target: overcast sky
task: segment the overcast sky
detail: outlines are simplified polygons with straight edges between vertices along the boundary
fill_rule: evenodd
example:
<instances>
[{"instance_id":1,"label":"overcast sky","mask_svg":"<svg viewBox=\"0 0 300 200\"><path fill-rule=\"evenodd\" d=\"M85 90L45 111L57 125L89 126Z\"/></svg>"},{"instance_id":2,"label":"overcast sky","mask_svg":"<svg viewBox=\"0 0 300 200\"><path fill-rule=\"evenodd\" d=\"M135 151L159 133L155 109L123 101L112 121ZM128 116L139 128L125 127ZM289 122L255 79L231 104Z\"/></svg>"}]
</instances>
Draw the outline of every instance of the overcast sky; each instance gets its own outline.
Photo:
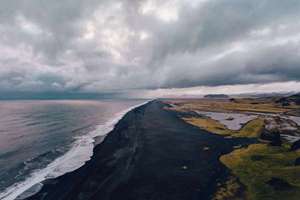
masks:
<instances>
[{"instance_id":1,"label":"overcast sky","mask_svg":"<svg viewBox=\"0 0 300 200\"><path fill-rule=\"evenodd\" d=\"M300 0L156 0L62 0L58 1L42 0L7 0L0 3L0 91L44 91L93 92L136 91L140 90L150 92L165 91L172 88L193 88L197 90L214 92L203 88L218 88L225 92L234 85L241 90L251 90L247 85L255 85L252 90L266 84L270 90L299 90L300 72Z\"/></svg>"}]
</instances>

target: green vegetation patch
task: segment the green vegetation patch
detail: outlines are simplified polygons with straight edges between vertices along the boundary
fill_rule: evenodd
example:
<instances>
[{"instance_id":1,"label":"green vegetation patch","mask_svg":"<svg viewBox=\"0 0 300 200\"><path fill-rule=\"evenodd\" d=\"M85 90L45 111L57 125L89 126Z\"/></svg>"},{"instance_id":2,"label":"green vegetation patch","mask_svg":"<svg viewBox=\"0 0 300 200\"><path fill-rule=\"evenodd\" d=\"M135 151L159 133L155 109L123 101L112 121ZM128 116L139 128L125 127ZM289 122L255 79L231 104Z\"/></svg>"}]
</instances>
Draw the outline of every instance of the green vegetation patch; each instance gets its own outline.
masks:
<instances>
[{"instance_id":1,"label":"green vegetation patch","mask_svg":"<svg viewBox=\"0 0 300 200\"><path fill-rule=\"evenodd\" d=\"M220 185L218 186L220 186L212 199L213 200L243 200L246 198L245 193L244 187L236 177L232 176L230 176L226 182L224 184Z\"/></svg>"},{"instance_id":2,"label":"green vegetation patch","mask_svg":"<svg viewBox=\"0 0 300 200\"><path fill-rule=\"evenodd\" d=\"M266 144L253 144L246 148L238 149L226 155L223 155L219 160L232 170L233 174L237 176L242 183L247 187L247 199L254 200L264 200L268 199L277 200L287 199L292 200L298 200L300 196L300 166L295 166L294 163L296 158L300 157L300 151L292 152L287 146L277 147L273 147Z\"/></svg>"},{"instance_id":3,"label":"green vegetation patch","mask_svg":"<svg viewBox=\"0 0 300 200\"><path fill-rule=\"evenodd\" d=\"M193 125L201 128L213 133L225 136L240 137L248 137L253 138L258 136L261 132L263 128L264 124L264 120L261 118L257 118L246 123L241 129L237 131L228 129L226 126L217 121L210 118L204 118L192 117L190 118L183 118L185 121Z\"/></svg>"},{"instance_id":4,"label":"green vegetation patch","mask_svg":"<svg viewBox=\"0 0 300 200\"><path fill-rule=\"evenodd\" d=\"M274 113L282 113L291 111L300 108L300 105L292 105L283 107L277 104L273 101L266 100L248 99L236 99L233 101L207 100L183 100L178 102L174 101L168 102L166 103L172 103L173 107L169 109L175 110L180 112L183 111L193 111L197 110L208 111L219 111L223 112L227 111L244 112L251 112Z\"/></svg>"}]
</instances>

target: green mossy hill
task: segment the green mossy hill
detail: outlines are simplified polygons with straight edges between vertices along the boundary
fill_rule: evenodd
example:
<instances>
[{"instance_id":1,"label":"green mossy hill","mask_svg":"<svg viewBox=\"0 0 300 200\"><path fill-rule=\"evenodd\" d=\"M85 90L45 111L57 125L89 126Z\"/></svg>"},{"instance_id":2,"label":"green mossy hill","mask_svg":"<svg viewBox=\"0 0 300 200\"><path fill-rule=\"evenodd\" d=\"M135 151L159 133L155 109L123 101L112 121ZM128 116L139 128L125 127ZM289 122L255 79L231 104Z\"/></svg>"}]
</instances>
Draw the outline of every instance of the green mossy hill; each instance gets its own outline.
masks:
<instances>
[{"instance_id":1,"label":"green mossy hill","mask_svg":"<svg viewBox=\"0 0 300 200\"><path fill-rule=\"evenodd\" d=\"M227 167L231 169L233 174L238 177L242 184L246 186L247 189L246 194L247 199L254 200L281 200L285 199L290 200L299 200L300 194L300 166L295 165L295 160L300 157L300 151L291 151L287 145L283 145L282 147L276 147L265 144L253 144L246 148L239 149L221 157L220 159Z\"/></svg>"},{"instance_id":2,"label":"green mossy hill","mask_svg":"<svg viewBox=\"0 0 300 200\"><path fill-rule=\"evenodd\" d=\"M213 133L225 136L238 137L242 137L255 138L259 136L263 129L264 125L264 120L261 118L257 118L250 121L244 125L241 129L237 131L228 129L226 126L215 120L207 117L208 118L196 117L192 117L188 118L183 118L186 122L198 127L206 130Z\"/></svg>"}]
</instances>

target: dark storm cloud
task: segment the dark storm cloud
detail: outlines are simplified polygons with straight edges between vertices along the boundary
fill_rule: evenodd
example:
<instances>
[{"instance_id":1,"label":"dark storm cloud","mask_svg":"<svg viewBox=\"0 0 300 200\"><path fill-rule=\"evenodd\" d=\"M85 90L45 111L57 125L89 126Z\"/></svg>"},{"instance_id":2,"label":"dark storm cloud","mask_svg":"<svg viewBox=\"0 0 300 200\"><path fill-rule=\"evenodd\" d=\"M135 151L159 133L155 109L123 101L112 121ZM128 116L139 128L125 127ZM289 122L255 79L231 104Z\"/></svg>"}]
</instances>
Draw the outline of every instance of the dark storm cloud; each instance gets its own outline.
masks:
<instances>
[{"instance_id":1,"label":"dark storm cloud","mask_svg":"<svg viewBox=\"0 0 300 200\"><path fill-rule=\"evenodd\" d=\"M101 92L132 89L163 88L199 86L203 85L208 86L255 83L265 83L283 81L300 81L300 23L296 22L300 15L300 2L296 0L283 1L277 0L254 0L250 1L234 0L146 0L136 1L126 0L122 1L76 0L50 1L46 0L13 0L0 2L0 90L33 91L84 91Z\"/></svg>"},{"instance_id":2,"label":"dark storm cloud","mask_svg":"<svg viewBox=\"0 0 300 200\"><path fill-rule=\"evenodd\" d=\"M266 26L274 26L289 23L295 23L300 9L300 2L295 0L285 2L278 0L249 1L233 0L222 0L220 1L212 0L193 10L189 7L185 7L181 12L180 21L165 29L159 30L162 34L163 38L159 38L159 50L157 54L162 55L166 53L173 53L179 51L184 52L188 51L193 52L198 49L209 48L216 48L216 46L225 45L232 42L246 39L248 32L254 29L264 28Z\"/></svg>"}]
</instances>

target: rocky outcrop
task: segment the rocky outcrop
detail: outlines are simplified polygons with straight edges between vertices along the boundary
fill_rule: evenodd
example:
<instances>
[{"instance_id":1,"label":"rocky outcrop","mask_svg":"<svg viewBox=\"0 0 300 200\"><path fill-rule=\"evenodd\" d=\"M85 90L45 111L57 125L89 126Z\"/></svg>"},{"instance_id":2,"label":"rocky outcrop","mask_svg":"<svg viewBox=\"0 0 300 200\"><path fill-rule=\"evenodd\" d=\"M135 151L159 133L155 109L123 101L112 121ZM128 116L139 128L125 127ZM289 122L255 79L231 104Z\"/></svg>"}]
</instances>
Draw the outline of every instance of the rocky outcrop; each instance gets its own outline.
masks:
<instances>
[{"instance_id":1,"label":"rocky outcrop","mask_svg":"<svg viewBox=\"0 0 300 200\"><path fill-rule=\"evenodd\" d=\"M269 131L266 129L264 129L261 134L260 137L261 140L268 141L270 145L275 146L281 146L282 142L281 139L280 134L279 132L275 132Z\"/></svg>"},{"instance_id":2,"label":"rocky outcrop","mask_svg":"<svg viewBox=\"0 0 300 200\"><path fill-rule=\"evenodd\" d=\"M223 94L207 94L209 95L205 95L204 98L211 99L227 99L231 98L227 95Z\"/></svg>"},{"instance_id":3,"label":"rocky outcrop","mask_svg":"<svg viewBox=\"0 0 300 200\"><path fill-rule=\"evenodd\" d=\"M300 140L298 140L292 144L291 149L293 151L299 150L300 148Z\"/></svg>"},{"instance_id":4,"label":"rocky outcrop","mask_svg":"<svg viewBox=\"0 0 300 200\"><path fill-rule=\"evenodd\" d=\"M300 93L287 97L283 97L276 101L276 103L281 104L283 106L288 106L292 104L300 105Z\"/></svg>"},{"instance_id":5,"label":"rocky outcrop","mask_svg":"<svg viewBox=\"0 0 300 200\"><path fill-rule=\"evenodd\" d=\"M267 180L267 184L271 186L274 190L288 190L292 188L292 187L289 183L282 179L274 177L272 177L268 182Z\"/></svg>"},{"instance_id":6,"label":"rocky outcrop","mask_svg":"<svg viewBox=\"0 0 300 200\"><path fill-rule=\"evenodd\" d=\"M294 164L296 165L294 166L299 166L300 164L300 157L296 159Z\"/></svg>"}]
</instances>

